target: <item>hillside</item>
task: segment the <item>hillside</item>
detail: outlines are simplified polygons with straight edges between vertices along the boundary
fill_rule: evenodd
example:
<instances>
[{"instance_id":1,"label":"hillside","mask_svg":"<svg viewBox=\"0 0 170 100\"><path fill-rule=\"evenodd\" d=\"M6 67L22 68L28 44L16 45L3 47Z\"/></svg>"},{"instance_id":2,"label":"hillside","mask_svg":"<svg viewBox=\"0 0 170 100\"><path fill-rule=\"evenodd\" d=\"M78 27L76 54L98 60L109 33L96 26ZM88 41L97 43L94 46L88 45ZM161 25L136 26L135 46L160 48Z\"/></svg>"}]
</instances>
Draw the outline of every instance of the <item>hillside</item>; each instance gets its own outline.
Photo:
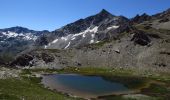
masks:
<instances>
[{"instance_id":1,"label":"hillside","mask_svg":"<svg viewBox=\"0 0 170 100\"><path fill-rule=\"evenodd\" d=\"M102 10L100 13L90 17L76 21L52 32L39 38L37 42L39 48L25 54L19 55L16 60L11 63L12 66L24 67L41 68L60 68L72 66L83 67L107 67L130 68L149 69L153 70L162 71L169 71L170 67L170 57L169 59L170 51L170 44L169 46L170 38L170 29L167 25L170 21L170 14L169 10L155 15L150 16L146 14L138 15L134 18L128 19L122 16L116 16L111 14L105 10Z\"/></svg>"}]
</instances>

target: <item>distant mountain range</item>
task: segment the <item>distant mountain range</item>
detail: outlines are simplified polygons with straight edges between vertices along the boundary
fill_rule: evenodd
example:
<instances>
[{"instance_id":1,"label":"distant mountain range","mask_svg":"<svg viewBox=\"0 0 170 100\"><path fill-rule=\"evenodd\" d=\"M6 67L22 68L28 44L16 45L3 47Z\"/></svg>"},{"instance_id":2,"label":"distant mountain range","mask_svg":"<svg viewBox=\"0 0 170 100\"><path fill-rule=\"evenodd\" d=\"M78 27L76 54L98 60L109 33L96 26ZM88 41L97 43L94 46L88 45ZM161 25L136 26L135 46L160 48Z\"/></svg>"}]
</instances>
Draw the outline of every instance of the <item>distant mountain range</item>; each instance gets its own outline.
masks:
<instances>
[{"instance_id":1,"label":"distant mountain range","mask_svg":"<svg viewBox=\"0 0 170 100\"><path fill-rule=\"evenodd\" d=\"M161 13L150 16L146 14L138 15L131 19L129 19L123 16L116 16L103 9L102 11L95 15L79 20L55 30L51 32L47 31L36 31L21 27L15 27L4 29L0 29L0 51L1 59L7 58L8 59L12 56L17 56L13 62L13 59L11 65L16 66L44 66L48 67L65 66L111 66L115 65L118 66L140 66L133 63L137 61L143 66L157 66L155 67L164 66L169 66L169 59L158 62L156 57L164 58L162 57L169 54L168 48L170 49L168 45L169 41L170 19L170 9L167 10ZM150 62L146 62L148 58L153 60L152 65ZM157 50L158 48L162 48L161 50ZM163 52L166 54L159 54ZM56 51L60 52L59 55ZM71 54L73 57L70 58ZM131 61L127 61L131 59ZM102 46L99 48L97 47ZM53 51L53 53L50 52ZM146 52L146 54L143 53Z\"/></svg>"},{"instance_id":2,"label":"distant mountain range","mask_svg":"<svg viewBox=\"0 0 170 100\"><path fill-rule=\"evenodd\" d=\"M4 29L0 29L0 57L5 57L6 59L6 57L10 58L11 56L15 56L19 53L27 49L31 48L37 39L38 38L44 34L45 33L50 33L47 31L38 31L30 30L26 28L20 27L16 26L18 27L13 27Z\"/></svg>"}]
</instances>

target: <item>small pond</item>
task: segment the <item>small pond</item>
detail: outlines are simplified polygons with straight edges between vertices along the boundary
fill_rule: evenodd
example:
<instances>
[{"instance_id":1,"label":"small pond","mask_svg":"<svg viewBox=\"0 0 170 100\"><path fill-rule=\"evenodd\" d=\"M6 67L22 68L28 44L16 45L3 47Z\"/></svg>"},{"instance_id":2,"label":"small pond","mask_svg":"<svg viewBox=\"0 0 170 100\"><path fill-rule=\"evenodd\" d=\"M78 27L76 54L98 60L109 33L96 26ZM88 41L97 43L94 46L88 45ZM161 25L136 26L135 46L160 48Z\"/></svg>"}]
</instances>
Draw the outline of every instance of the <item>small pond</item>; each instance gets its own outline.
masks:
<instances>
[{"instance_id":1,"label":"small pond","mask_svg":"<svg viewBox=\"0 0 170 100\"><path fill-rule=\"evenodd\" d=\"M84 98L95 98L99 96L107 95L116 94L126 93L130 91L130 90L121 83L108 81L103 79L102 77L98 76L87 76L75 74L55 74L51 75L44 75L42 79L42 83L44 86L50 88L48 89L56 90L60 92L75 96L81 97Z\"/></svg>"}]
</instances>

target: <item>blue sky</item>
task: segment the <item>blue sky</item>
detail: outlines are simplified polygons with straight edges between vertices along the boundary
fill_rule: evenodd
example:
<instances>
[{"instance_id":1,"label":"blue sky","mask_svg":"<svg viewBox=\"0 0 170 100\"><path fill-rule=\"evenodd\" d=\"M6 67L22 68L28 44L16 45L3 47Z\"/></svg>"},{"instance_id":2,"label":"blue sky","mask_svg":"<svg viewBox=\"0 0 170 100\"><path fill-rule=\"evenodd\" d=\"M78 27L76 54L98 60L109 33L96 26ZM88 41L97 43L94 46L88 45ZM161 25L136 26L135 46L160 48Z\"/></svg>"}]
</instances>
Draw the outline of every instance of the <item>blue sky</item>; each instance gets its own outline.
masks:
<instances>
[{"instance_id":1,"label":"blue sky","mask_svg":"<svg viewBox=\"0 0 170 100\"><path fill-rule=\"evenodd\" d=\"M6 28L14 26L21 26L36 30L54 30L69 23L73 22L81 18L84 18L88 16L93 15L99 12L101 11L99 10L105 9L115 15L123 15L129 18L133 17L137 14L141 14L145 12L151 15L156 13L161 12L169 8L170 8L170 0L0 0L0 28Z\"/></svg>"}]
</instances>

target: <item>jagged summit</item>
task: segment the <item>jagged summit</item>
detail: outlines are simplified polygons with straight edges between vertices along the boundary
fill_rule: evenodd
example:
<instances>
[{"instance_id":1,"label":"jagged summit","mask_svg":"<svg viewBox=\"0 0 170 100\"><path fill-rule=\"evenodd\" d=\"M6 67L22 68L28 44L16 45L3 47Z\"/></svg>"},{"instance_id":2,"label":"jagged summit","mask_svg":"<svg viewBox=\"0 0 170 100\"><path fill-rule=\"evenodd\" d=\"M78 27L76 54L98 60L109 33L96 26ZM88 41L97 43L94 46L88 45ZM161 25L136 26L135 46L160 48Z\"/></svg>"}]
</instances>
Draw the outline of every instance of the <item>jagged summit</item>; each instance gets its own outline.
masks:
<instances>
[{"instance_id":1,"label":"jagged summit","mask_svg":"<svg viewBox=\"0 0 170 100\"><path fill-rule=\"evenodd\" d=\"M150 16L146 13L144 13L140 16Z\"/></svg>"},{"instance_id":2,"label":"jagged summit","mask_svg":"<svg viewBox=\"0 0 170 100\"><path fill-rule=\"evenodd\" d=\"M162 13L166 14L170 13L170 8L167 9L167 10Z\"/></svg>"},{"instance_id":3,"label":"jagged summit","mask_svg":"<svg viewBox=\"0 0 170 100\"><path fill-rule=\"evenodd\" d=\"M74 34L79 33L86 30L87 28L95 26L100 26L105 23L105 24L108 23L106 24L110 23L123 22L121 21L116 21L120 19L117 19L121 17L115 16L113 15L104 9L103 9L98 13L96 14L83 19L80 19L72 23L66 25L59 29L57 29L51 33L54 33L53 37L57 36L61 36L59 37L70 34ZM127 21L127 18L124 18L122 19Z\"/></svg>"},{"instance_id":4,"label":"jagged summit","mask_svg":"<svg viewBox=\"0 0 170 100\"><path fill-rule=\"evenodd\" d=\"M102 9L99 14L111 14L111 13L104 9Z\"/></svg>"},{"instance_id":5,"label":"jagged summit","mask_svg":"<svg viewBox=\"0 0 170 100\"><path fill-rule=\"evenodd\" d=\"M115 16L108 12L107 10L103 9L98 13L94 15L76 21L46 34L40 35L36 35L35 41L32 40L32 34L25 35L23 34L17 34L13 32L0 32L0 40L1 38L0 47L0 51L4 52L3 54L9 53L9 50L14 54L20 53L14 62L13 60L11 65L21 66L25 66L38 68L42 68L42 64L46 68L59 68L71 66L88 66L86 67L95 66L104 66L111 67L116 66L120 69L123 65L127 68L132 66L138 68L154 68L165 68L169 69L169 59L167 59L169 55L169 30L169 15L168 11L162 12L154 16L150 16L146 14L141 15L141 14L130 20L123 16ZM161 29L167 29L164 31ZM21 55L20 51L23 51ZM157 49L162 48L164 49Z\"/></svg>"},{"instance_id":6,"label":"jagged summit","mask_svg":"<svg viewBox=\"0 0 170 100\"><path fill-rule=\"evenodd\" d=\"M141 15L137 14L134 18L131 19L132 23L142 23L143 22L151 19L151 16L147 15L149 14L144 13Z\"/></svg>"},{"instance_id":7,"label":"jagged summit","mask_svg":"<svg viewBox=\"0 0 170 100\"><path fill-rule=\"evenodd\" d=\"M1 29L1 31L9 32L8 31L19 33L29 33L30 32L31 33L35 31L33 30L31 30L27 28L19 26L17 26L9 28Z\"/></svg>"},{"instance_id":8,"label":"jagged summit","mask_svg":"<svg viewBox=\"0 0 170 100\"><path fill-rule=\"evenodd\" d=\"M65 49L75 47L83 46L88 44L97 43L100 41L102 41L107 38L107 39L111 37L115 34L113 33L119 33L116 31L122 31L125 27L127 27L124 25L126 24L130 21L128 19L122 16L115 16L110 13L104 9L100 11L100 12L96 14L83 19L78 20L65 26L52 32L46 36L40 37L40 38L37 44L44 45L45 45L45 48L56 49ZM108 31L112 31L110 30L115 31L110 34L108 34ZM123 28L123 29L121 28L119 27L124 27Z\"/></svg>"},{"instance_id":9,"label":"jagged summit","mask_svg":"<svg viewBox=\"0 0 170 100\"><path fill-rule=\"evenodd\" d=\"M0 29L0 32L7 32L11 31L9 32L22 33L39 33L37 34L42 33L47 33L50 31L46 30L40 31L32 30L28 28L20 26L16 26L8 28Z\"/></svg>"},{"instance_id":10,"label":"jagged summit","mask_svg":"<svg viewBox=\"0 0 170 100\"><path fill-rule=\"evenodd\" d=\"M115 16L111 14L111 13L104 9L102 9L97 15L103 16L104 17L108 17L108 16L112 17Z\"/></svg>"}]
</instances>

